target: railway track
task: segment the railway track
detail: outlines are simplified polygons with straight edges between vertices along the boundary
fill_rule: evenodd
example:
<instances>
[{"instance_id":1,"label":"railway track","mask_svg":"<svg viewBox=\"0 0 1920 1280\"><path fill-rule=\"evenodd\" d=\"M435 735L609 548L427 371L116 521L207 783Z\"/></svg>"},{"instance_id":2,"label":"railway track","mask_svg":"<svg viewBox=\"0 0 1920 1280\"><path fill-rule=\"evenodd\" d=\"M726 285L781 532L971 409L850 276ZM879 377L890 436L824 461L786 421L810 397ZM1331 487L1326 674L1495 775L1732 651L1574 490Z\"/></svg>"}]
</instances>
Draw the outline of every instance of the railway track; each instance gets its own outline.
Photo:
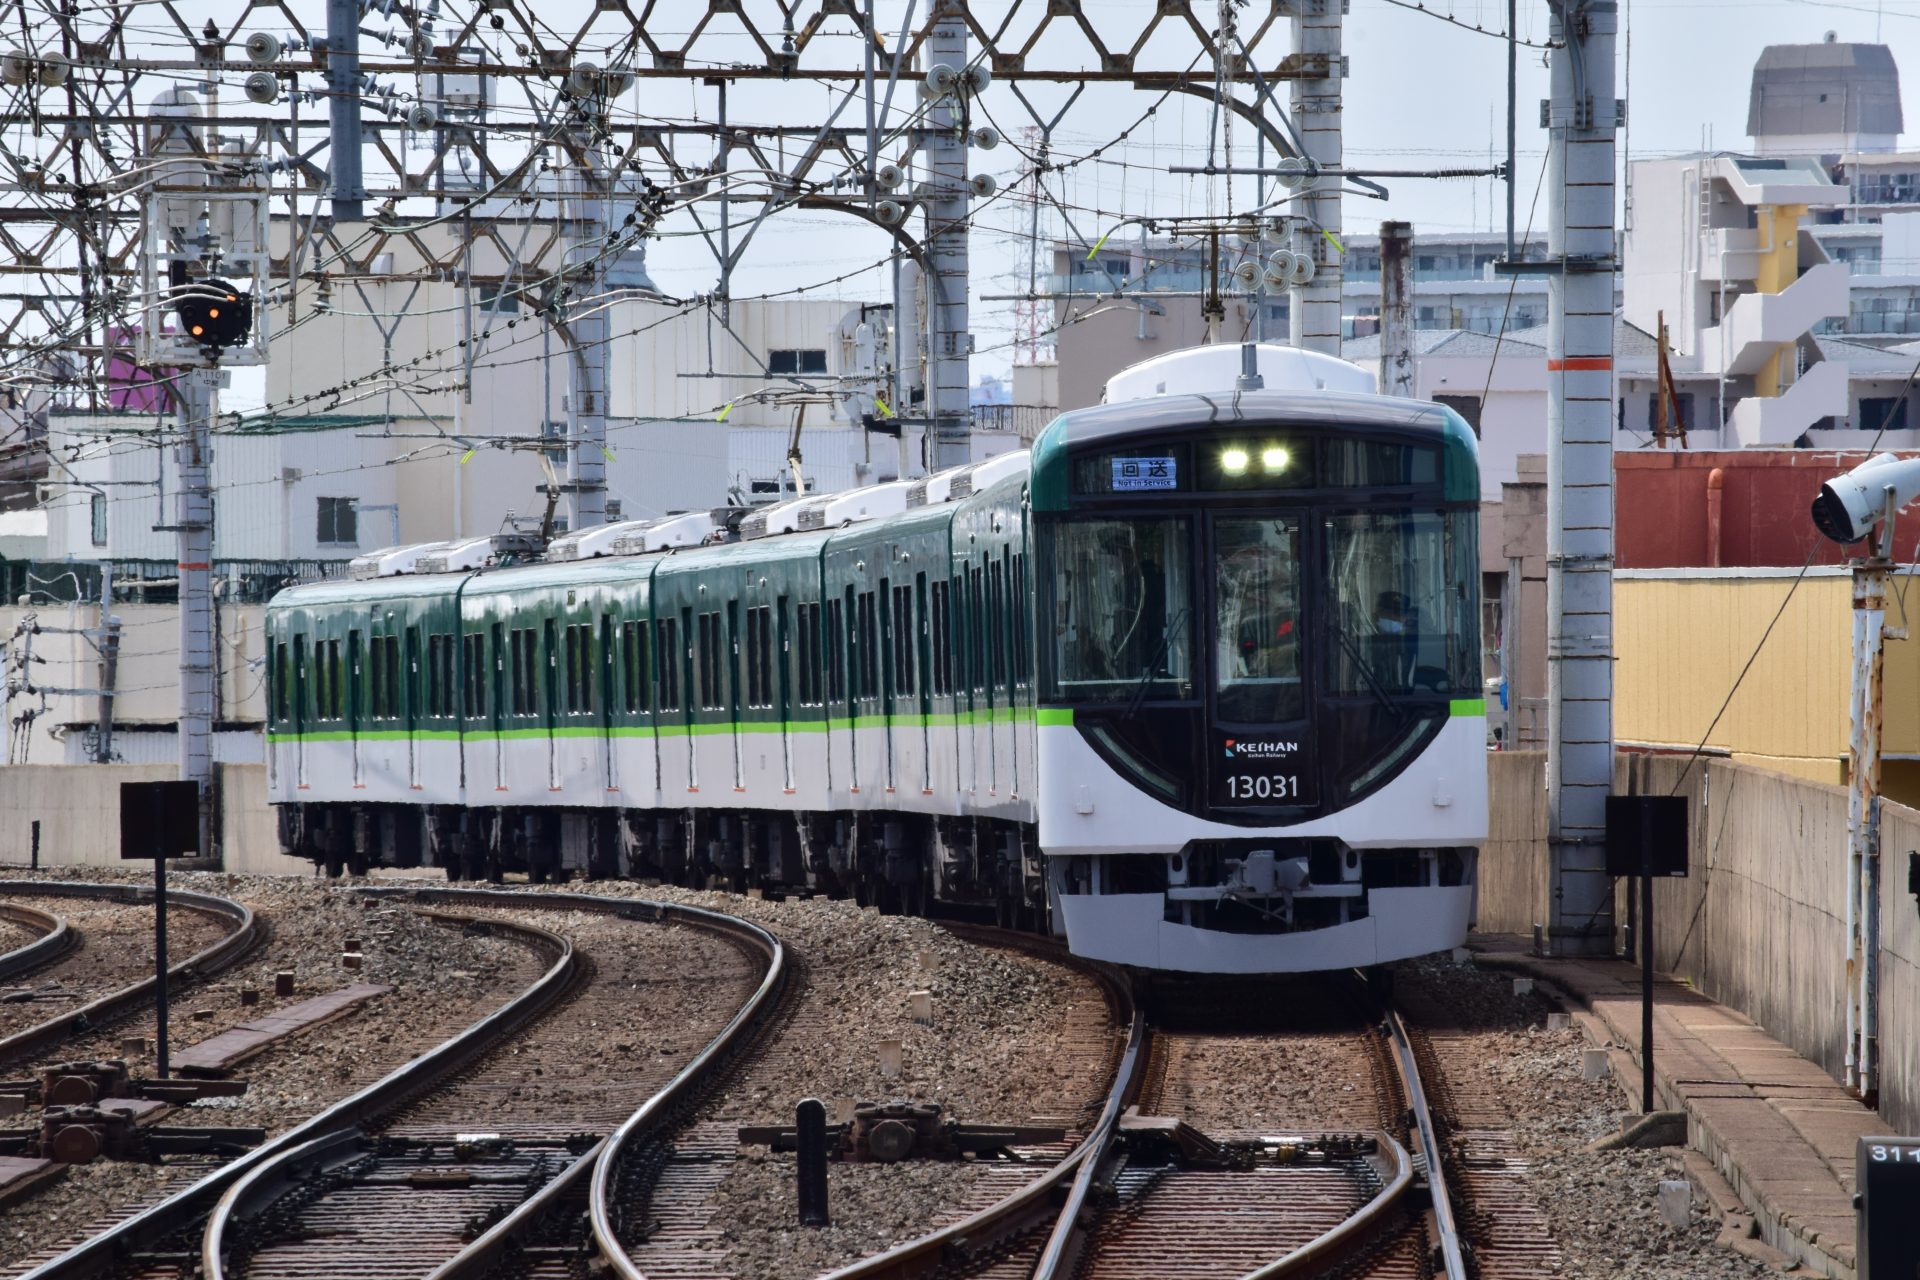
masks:
<instances>
[{"instance_id":1,"label":"railway track","mask_svg":"<svg viewBox=\"0 0 1920 1280\"><path fill-rule=\"evenodd\" d=\"M632 1100L629 1086L569 1074L567 1054L541 1063L515 1050L573 1045L575 1058L594 1028L594 1005L611 997L612 970L558 932L514 919L473 916L468 925L512 934L550 962L537 980L492 1014L381 1079L169 1197L29 1271L33 1280L135 1276L157 1280L194 1275L204 1280L243 1275L417 1275L441 1264L458 1268L469 1239L496 1218L513 1220L512 1208L552 1174L576 1178L591 1168L602 1143L591 1127L624 1116ZM778 989L784 958L776 940L755 926L697 908L568 894L528 895L508 891L361 889L368 895L471 908L541 912L592 911L649 925L683 925L727 938L731 957L756 953L766 968L739 1011L698 1055L704 1063L754 1027L756 1013ZM529 1088L528 1074L538 1083L551 1066L553 1085ZM480 1108L467 1120L451 1109L462 1105ZM551 1117L562 1097L573 1101L562 1116ZM690 1062L672 1077L677 1081L699 1066ZM657 1039L644 1048L666 1060ZM352 1235L339 1234L344 1220L353 1221Z\"/></svg>"},{"instance_id":2,"label":"railway track","mask_svg":"<svg viewBox=\"0 0 1920 1280\"><path fill-rule=\"evenodd\" d=\"M150 929L115 929L109 942L106 930L93 940L83 915L106 908L152 907L152 891L143 885L0 880L0 898L73 899L79 908L70 919L18 902L0 904L11 919L30 928L51 928L33 943L0 959L0 977L16 977L32 969L42 984L57 983L62 1009L40 1017L42 1001L20 1002L14 1016L0 1017L0 1065L9 1066L47 1053L75 1034L106 1028L151 1005L155 989ZM210 925L216 937L168 968L170 986L183 989L232 967L268 941L268 927L244 904L224 897L181 889L169 890L169 904ZM46 951L23 957L10 972L6 966L39 946Z\"/></svg>"},{"instance_id":3,"label":"railway track","mask_svg":"<svg viewBox=\"0 0 1920 1280\"><path fill-rule=\"evenodd\" d=\"M1466 1251L1455 1227L1446 1182L1430 1173L1428 1154L1441 1149L1419 1070L1415 1046L1398 1017L1332 1013L1286 1031L1228 1031L1135 1013L1125 1052L1100 1118L1071 1156L998 1201L888 1252L832 1272L828 1280L892 1280L928 1276L997 1280L1207 1280L1317 1276L1468 1280ZM1299 1063L1312 1080L1275 1079L1275 1060Z\"/></svg>"},{"instance_id":4,"label":"railway track","mask_svg":"<svg viewBox=\"0 0 1920 1280\"><path fill-rule=\"evenodd\" d=\"M78 936L63 916L21 903L0 901L0 918L26 931L31 938L20 946L0 955L0 982L25 976L56 959L78 943Z\"/></svg>"}]
</instances>

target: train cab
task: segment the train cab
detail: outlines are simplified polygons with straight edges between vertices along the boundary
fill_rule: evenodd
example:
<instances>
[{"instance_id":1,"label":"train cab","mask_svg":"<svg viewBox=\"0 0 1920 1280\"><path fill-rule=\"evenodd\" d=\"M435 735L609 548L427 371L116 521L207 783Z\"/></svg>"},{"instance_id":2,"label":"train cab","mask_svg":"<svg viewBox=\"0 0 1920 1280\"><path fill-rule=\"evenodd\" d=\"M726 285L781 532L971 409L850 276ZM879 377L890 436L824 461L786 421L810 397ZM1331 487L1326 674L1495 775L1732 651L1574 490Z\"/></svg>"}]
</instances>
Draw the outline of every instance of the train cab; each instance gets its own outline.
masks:
<instances>
[{"instance_id":1,"label":"train cab","mask_svg":"<svg viewBox=\"0 0 1920 1280\"><path fill-rule=\"evenodd\" d=\"M1076 952L1159 968L1266 972L1372 964L1457 944L1471 911L1475 847L1486 836L1484 710L1481 700L1477 525L1479 483L1472 432L1440 405L1313 388L1158 393L1064 415L1035 442L1029 493L1037 588L1039 843L1048 860L1051 903Z\"/></svg>"}]
</instances>

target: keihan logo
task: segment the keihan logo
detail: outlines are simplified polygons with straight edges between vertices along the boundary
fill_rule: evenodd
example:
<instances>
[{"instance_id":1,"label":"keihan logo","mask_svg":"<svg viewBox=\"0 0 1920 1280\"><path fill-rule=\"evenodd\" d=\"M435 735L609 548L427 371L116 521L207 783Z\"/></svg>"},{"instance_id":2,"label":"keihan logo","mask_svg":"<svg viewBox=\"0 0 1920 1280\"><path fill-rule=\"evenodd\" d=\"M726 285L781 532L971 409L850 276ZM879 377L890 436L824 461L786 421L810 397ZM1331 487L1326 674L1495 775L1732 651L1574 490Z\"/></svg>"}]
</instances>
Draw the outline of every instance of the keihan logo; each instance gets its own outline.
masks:
<instances>
[{"instance_id":1,"label":"keihan logo","mask_svg":"<svg viewBox=\"0 0 1920 1280\"><path fill-rule=\"evenodd\" d=\"M1297 742L1280 740L1246 741L1226 739L1224 743L1224 756L1229 759L1244 758L1263 759L1278 758L1296 753L1299 747Z\"/></svg>"}]
</instances>

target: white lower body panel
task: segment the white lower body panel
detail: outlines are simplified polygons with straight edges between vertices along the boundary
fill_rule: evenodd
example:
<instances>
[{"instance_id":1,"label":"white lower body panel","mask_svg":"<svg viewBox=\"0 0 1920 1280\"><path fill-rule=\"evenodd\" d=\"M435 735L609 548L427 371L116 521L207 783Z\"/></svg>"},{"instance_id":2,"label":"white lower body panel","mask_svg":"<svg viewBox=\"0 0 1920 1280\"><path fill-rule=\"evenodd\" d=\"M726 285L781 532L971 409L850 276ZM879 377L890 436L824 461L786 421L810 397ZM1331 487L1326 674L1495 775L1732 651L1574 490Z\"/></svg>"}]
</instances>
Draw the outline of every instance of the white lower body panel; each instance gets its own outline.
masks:
<instances>
[{"instance_id":1,"label":"white lower body panel","mask_svg":"<svg viewBox=\"0 0 1920 1280\"><path fill-rule=\"evenodd\" d=\"M1057 899L1071 950L1076 955L1140 968L1211 973L1261 973L1306 972L1369 966L1453 948L1464 941L1473 907L1474 887L1466 886L1373 889L1368 895L1370 914L1366 919L1293 933L1253 934L1214 931L1165 921L1163 894L1062 895Z\"/></svg>"}]
</instances>

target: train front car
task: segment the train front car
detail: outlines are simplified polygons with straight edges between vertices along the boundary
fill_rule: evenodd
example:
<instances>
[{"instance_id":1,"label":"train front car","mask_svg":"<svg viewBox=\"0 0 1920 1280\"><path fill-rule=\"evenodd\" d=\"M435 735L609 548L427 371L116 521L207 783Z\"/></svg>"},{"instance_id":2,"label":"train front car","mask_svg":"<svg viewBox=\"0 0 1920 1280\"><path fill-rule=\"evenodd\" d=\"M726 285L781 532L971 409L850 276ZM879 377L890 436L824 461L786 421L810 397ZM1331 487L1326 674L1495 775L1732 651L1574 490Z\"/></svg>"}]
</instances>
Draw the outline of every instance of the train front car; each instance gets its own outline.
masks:
<instances>
[{"instance_id":1,"label":"train front car","mask_svg":"<svg viewBox=\"0 0 1920 1280\"><path fill-rule=\"evenodd\" d=\"M1463 420L1441 406L1356 393L1254 391L1163 395L1066 414L1036 441L1029 492L1039 580L1038 820L1054 908L1075 953L1148 968L1208 972L1288 972L1371 965L1459 945L1472 917L1476 847L1486 836L1485 716L1480 677L1477 447Z\"/></svg>"}]
</instances>

